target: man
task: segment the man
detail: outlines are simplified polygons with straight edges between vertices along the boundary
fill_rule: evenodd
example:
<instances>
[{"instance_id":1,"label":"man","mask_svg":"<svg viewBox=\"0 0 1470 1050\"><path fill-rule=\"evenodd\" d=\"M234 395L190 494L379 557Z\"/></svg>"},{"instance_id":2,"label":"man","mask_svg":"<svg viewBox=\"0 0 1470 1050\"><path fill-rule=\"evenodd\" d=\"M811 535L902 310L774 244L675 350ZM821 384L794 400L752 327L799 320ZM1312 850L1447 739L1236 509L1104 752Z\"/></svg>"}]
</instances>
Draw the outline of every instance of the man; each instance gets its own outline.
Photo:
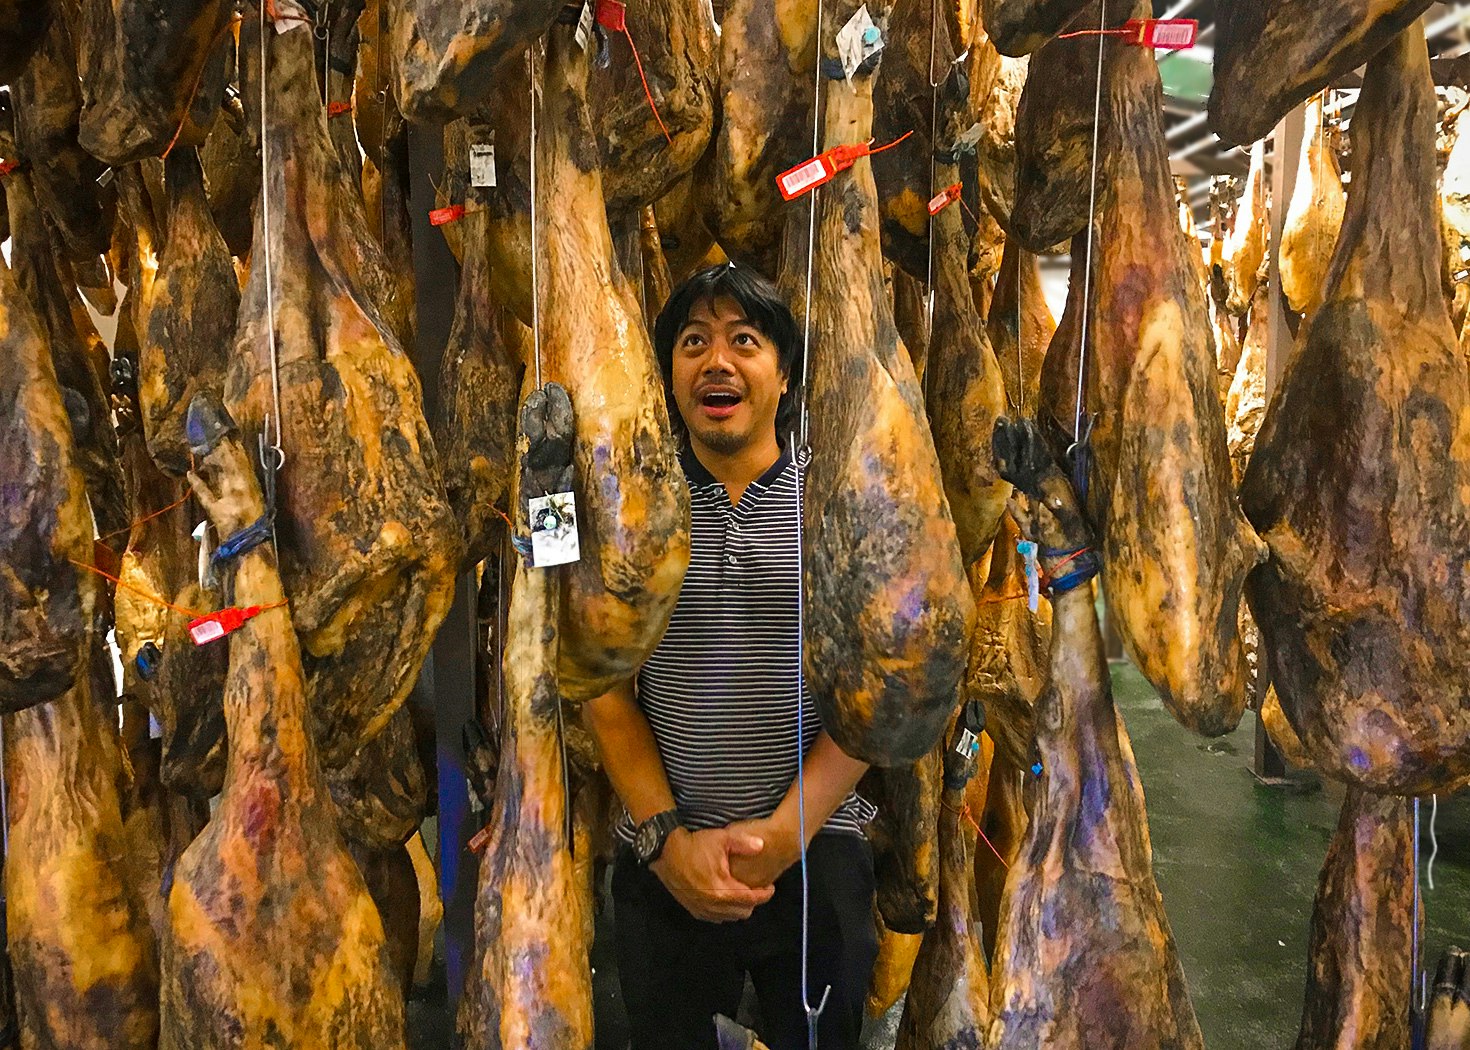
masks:
<instances>
[{"instance_id":1,"label":"man","mask_svg":"<svg viewBox=\"0 0 1470 1050\"><path fill-rule=\"evenodd\" d=\"M798 478L787 436L795 415L796 325L772 284L747 268L730 264L700 271L674 291L655 325L654 340L675 424L685 438L682 460L692 497L691 563L668 630L636 681L585 705L586 719L627 814L618 829L624 844L613 874L613 899L619 972L635 1050L715 1047L714 1013L735 1016L747 974L759 998L762 1037L775 1050L806 1050L807 1030L801 992L802 917L797 755L803 760L810 903L809 1000L815 1006L831 988L818 1030L823 1050L857 1047L865 994L877 947L872 919L873 857L861 830L873 811L853 790L867 766L843 753L823 730L810 694L798 696ZM798 753L798 705L803 733Z\"/></svg>"}]
</instances>

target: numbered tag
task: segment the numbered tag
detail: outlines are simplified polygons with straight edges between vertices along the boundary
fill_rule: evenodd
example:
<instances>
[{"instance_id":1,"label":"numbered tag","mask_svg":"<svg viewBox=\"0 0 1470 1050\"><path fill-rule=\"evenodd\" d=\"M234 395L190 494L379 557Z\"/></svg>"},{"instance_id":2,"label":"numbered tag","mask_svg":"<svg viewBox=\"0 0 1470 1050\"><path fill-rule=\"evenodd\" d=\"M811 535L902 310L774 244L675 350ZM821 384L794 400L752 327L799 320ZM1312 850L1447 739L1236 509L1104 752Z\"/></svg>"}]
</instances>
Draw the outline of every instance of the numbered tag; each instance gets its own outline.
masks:
<instances>
[{"instance_id":1,"label":"numbered tag","mask_svg":"<svg viewBox=\"0 0 1470 1050\"><path fill-rule=\"evenodd\" d=\"M855 71L869 58L883 49L884 41L864 2L837 34L836 41L839 58L846 77L850 80Z\"/></svg>"},{"instance_id":2,"label":"numbered tag","mask_svg":"<svg viewBox=\"0 0 1470 1050\"><path fill-rule=\"evenodd\" d=\"M531 530L531 563L533 567L543 568L576 562L580 557L574 493L564 492L529 499L529 515Z\"/></svg>"},{"instance_id":3,"label":"numbered tag","mask_svg":"<svg viewBox=\"0 0 1470 1050\"><path fill-rule=\"evenodd\" d=\"M800 196L807 191L828 181L836 174L836 167L825 153L807 161L781 174L778 178L778 186L785 200L790 201Z\"/></svg>"},{"instance_id":4,"label":"numbered tag","mask_svg":"<svg viewBox=\"0 0 1470 1050\"><path fill-rule=\"evenodd\" d=\"M1194 47L1198 31L1198 21L1193 19L1146 19L1142 20L1130 20L1123 28L1137 31L1136 44L1163 50L1180 50Z\"/></svg>"},{"instance_id":5,"label":"numbered tag","mask_svg":"<svg viewBox=\"0 0 1470 1050\"><path fill-rule=\"evenodd\" d=\"M470 184L477 188L491 188L497 186L495 147L493 132L487 142L471 144L469 156L469 170Z\"/></svg>"}]
</instances>

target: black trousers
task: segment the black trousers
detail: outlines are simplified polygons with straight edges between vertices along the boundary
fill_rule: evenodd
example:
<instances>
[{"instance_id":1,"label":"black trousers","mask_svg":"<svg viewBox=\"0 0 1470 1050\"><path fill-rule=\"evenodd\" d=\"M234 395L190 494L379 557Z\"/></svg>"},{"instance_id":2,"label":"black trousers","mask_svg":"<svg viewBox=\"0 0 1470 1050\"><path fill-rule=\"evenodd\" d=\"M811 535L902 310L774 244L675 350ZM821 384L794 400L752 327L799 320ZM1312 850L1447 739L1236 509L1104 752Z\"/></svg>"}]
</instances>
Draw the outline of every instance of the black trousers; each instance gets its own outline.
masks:
<instances>
[{"instance_id":1,"label":"black trousers","mask_svg":"<svg viewBox=\"0 0 1470 1050\"><path fill-rule=\"evenodd\" d=\"M794 866L777 880L773 897L744 921L714 924L693 918L666 889L656 874L639 864L626 846L618 858L612 881L616 947L621 985L631 1029L632 1050L715 1050L714 1013L735 1017L748 973L758 998L764 1025L758 1034L774 1050L807 1050L807 1026L800 994L801 898L800 866ZM826 833L817 835L808 851L810 918L808 1000L816 1007L826 986L832 987L819 1027L820 1050L857 1050L867 989L878 947L872 912L874 881L871 846L856 835Z\"/></svg>"}]
</instances>

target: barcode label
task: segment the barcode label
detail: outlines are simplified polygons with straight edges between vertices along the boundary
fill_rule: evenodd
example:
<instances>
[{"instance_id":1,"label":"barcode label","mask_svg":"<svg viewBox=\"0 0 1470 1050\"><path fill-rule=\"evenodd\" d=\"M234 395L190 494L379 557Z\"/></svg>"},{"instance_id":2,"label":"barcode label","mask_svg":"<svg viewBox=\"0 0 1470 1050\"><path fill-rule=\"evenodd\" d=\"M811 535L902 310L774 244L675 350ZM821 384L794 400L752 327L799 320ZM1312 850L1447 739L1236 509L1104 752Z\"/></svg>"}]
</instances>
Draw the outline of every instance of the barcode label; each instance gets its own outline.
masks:
<instances>
[{"instance_id":1,"label":"barcode label","mask_svg":"<svg viewBox=\"0 0 1470 1050\"><path fill-rule=\"evenodd\" d=\"M223 626L218 621L211 619L203 619L195 621L188 626L189 633L196 646L201 646L219 639L226 633Z\"/></svg>"},{"instance_id":2,"label":"barcode label","mask_svg":"<svg viewBox=\"0 0 1470 1050\"><path fill-rule=\"evenodd\" d=\"M575 39L578 45L582 50L586 49L592 30L594 19L594 13L591 3L585 3L575 33Z\"/></svg>"},{"instance_id":3,"label":"barcode label","mask_svg":"<svg viewBox=\"0 0 1470 1050\"><path fill-rule=\"evenodd\" d=\"M826 180L829 175L828 169L822 158L817 157L779 176L778 184L785 198L789 200Z\"/></svg>"},{"instance_id":4,"label":"barcode label","mask_svg":"<svg viewBox=\"0 0 1470 1050\"><path fill-rule=\"evenodd\" d=\"M1149 20L1143 24L1143 43L1158 49L1175 50L1186 49L1193 46L1197 35L1198 21L1191 19L1172 19L1170 20Z\"/></svg>"}]
</instances>

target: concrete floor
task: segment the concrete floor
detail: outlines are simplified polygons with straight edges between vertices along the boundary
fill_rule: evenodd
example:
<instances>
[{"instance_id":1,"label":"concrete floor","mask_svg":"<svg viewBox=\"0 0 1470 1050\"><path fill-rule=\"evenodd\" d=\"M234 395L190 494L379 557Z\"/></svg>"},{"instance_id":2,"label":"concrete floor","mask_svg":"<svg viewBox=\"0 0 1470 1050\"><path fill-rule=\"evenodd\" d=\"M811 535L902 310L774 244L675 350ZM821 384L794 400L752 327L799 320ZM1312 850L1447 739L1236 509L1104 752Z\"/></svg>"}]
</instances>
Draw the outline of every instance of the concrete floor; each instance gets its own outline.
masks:
<instances>
[{"instance_id":1,"label":"concrete floor","mask_svg":"<svg viewBox=\"0 0 1470 1050\"><path fill-rule=\"evenodd\" d=\"M1250 774L1255 722L1249 713L1235 734L1205 742L1179 727L1131 664L1113 665L1114 696L1129 727L1147 798L1157 876L1187 976L1206 1044L1214 1050L1291 1050L1296 1036L1304 984L1309 919L1318 872L1338 816L1341 792L1331 786L1266 787ZM1424 958L1431 982L1438 955L1451 943L1470 948L1470 795L1441 800L1437 824L1439 847L1432 891L1424 884L1425 937ZM624 1050L626 1034L609 945L603 935L593 954L598 1031L597 1050ZM451 1044L442 982L409 1008L414 1050L447 1050ZM896 1015L869 1031L871 1050L891 1047ZM1422 805L1422 860L1430 857L1429 802ZM606 915L599 922L599 934L607 934Z\"/></svg>"}]
</instances>

